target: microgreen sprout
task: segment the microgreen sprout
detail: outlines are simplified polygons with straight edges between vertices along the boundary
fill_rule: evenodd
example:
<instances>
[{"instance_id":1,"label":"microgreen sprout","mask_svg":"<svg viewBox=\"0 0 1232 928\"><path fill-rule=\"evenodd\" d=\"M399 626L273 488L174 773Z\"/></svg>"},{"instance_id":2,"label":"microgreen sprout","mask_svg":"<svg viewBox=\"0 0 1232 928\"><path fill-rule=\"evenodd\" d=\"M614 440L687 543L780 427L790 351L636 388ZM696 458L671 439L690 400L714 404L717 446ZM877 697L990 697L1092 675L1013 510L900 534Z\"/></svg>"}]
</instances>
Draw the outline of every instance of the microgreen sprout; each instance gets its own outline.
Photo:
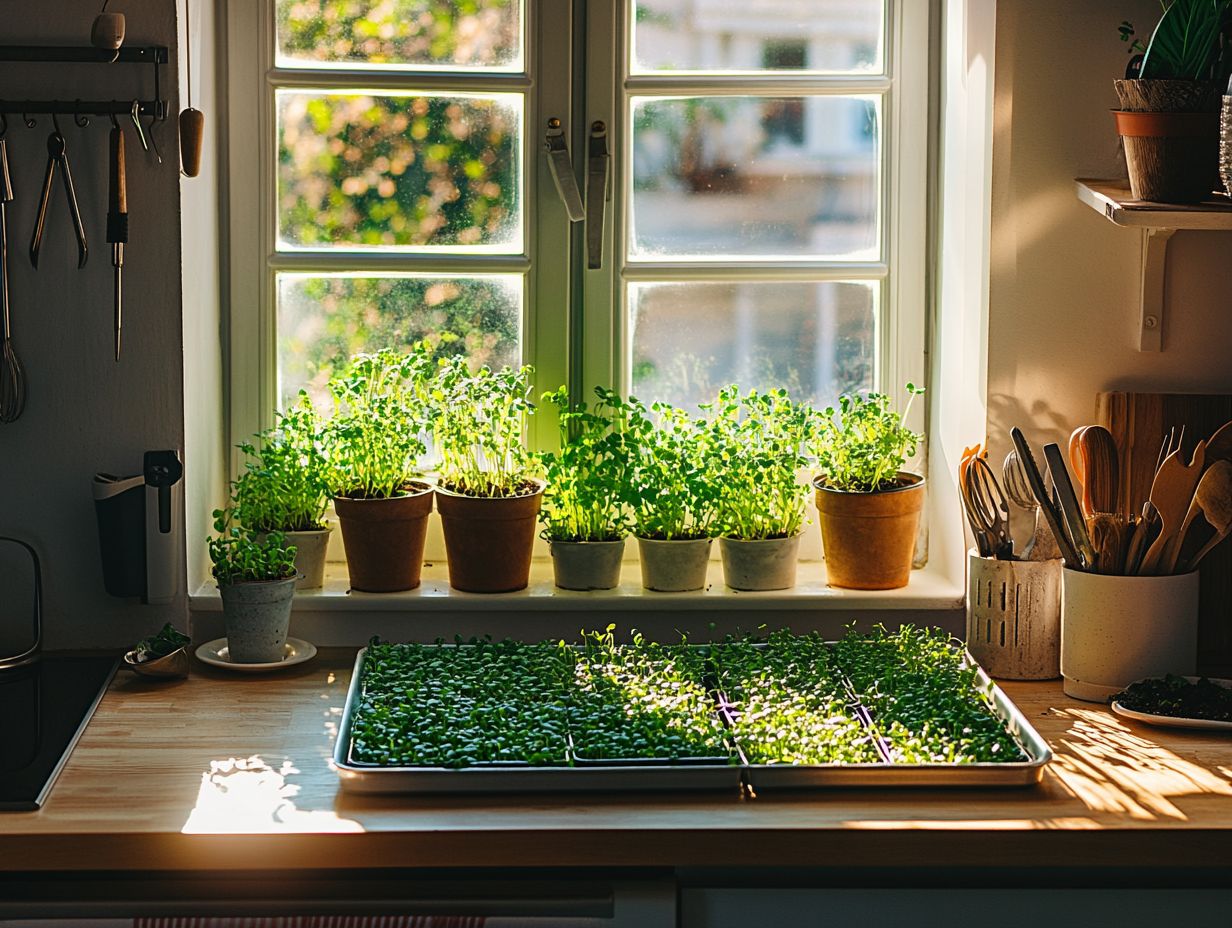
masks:
<instances>
[{"instance_id":1,"label":"microgreen sprout","mask_svg":"<svg viewBox=\"0 0 1232 928\"><path fill-rule=\"evenodd\" d=\"M289 579L295 576L295 546L287 544L282 532L272 532L260 537L236 522L233 509L214 510L214 528L218 535L208 539L207 544L213 567L212 573L220 585L229 585L242 582L263 582Z\"/></svg>"},{"instance_id":2,"label":"microgreen sprout","mask_svg":"<svg viewBox=\"0 0 1232 928\"><path fill-rule=\"evenodd\" d=\"M240 444L239 448L246 457L243 471L232 485L232 500L239 523L256 532L316 530L324 528L324 516L329 497L326 461L322 444L322 422L307 394L301 391L296 402L289 410L277 413L277 421L274 427L255 436L253 441Z\"/></svg>"},{"instance_id":3,"label":"microgreen sprout","mask_svg":"<svg viewBox=\"0 0 1232 928\"><path fill-rule=\"evenodd\" d=\"M901 414L891 409L891 398L883 393L845 394L840 397L837 413L832 407L825 409L826 427L821 430L816 445L818 469L823 485L831 489L848 492L874 492L893 488L906 460L915 454L923 436L904 425L914 398L925 391L908 382L906 389L909 395L907 404Z\"/></svg>"}]
</instances>

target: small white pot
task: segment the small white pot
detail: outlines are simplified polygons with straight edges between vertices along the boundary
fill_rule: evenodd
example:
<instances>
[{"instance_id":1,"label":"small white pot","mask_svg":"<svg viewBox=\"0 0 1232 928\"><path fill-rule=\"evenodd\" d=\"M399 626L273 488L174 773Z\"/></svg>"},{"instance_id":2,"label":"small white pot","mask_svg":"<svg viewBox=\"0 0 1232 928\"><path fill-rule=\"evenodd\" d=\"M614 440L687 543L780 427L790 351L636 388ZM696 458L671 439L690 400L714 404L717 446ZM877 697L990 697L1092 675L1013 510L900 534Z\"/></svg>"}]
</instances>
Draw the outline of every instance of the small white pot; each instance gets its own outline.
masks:
<instances>
[{"instance_id":1,"label":"small white pot","mask_svg":"<svg viewBox=\"0 0 1232 928\"><path fill-rule=\"evenodd\" d=\"M611 541L596 541L576 542L550 541L550 551L553 561L555 585L561 589L584 591L613 589L619 585L625 539Z\"/></svg>"},{"instance_id":2,"label":"small white pot","mask_svg":"<svg viewBox=\"0 0 1232 928\"><path fill-rule=\"evenodd\" d=\"M287 544L296 547L294 563L298 578L295 585L296 590L311 590L320 589L323 585L327 551L332 527L328 525L325 529L301 531L289 531L285 533Z\"/></svg>"},{"instance_id":3,"label":"small white pot","mask_svg":"<svg viewBox=\"0 0 1232 928\"><path fill-rule=\"evenodd\" d=\"M1199 591L1199 573L1171 576L1119 576L1092 574L1066 569L1063 576L1060 666L1065 694L1078 699L1102 703L1134 681L1167 674L1192 675L1196 668Z\"/></svg>"},{"instance_id":4,"label":"small white pot","mask_svg":"<svg viewBox=\"0 0 1232 928\"><path fill-rule=\"evenodd\" d=\"M767 591L788 589L796 585L798 554L801 532L785 538L750 540L722 537L719 541L726 585L732 589L742 591Z\"/></svg>"},{"instance_id":5,"label":"small white pot","mask_svg":"<svg viewBox=\"0 0 1232 928\"><path fill-rule=\"evenodd\" d=\"M664 592L683 592L703 589L706 583L707 571L712 538L667 541L638 537L643 586L650 590Z\"/></svg>"}]
</instances>

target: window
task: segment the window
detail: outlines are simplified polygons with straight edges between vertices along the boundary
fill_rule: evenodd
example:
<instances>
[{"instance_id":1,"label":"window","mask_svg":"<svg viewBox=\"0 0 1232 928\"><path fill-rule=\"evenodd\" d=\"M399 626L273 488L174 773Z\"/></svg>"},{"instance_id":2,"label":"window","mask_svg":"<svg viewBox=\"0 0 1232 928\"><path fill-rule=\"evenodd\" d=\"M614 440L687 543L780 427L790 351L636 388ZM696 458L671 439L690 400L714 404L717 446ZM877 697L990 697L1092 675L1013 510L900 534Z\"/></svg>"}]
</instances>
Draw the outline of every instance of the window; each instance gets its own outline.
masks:
<instances>
[{"instance_id":1,"label":"window","mask_svg":"<svg viewBox=\"0 0 1232 928\"><path fill-rule=\"evenodd\" d=\"M231 123L231 430L237 439L267 424L275 407L302 387L319 395L331 372L351 353L431 335L441 348L496 365L523 361L537 366L537 386L612 384L642 397L691 405L723 385L786 386L799 397L827 403L843 390L875 387L896 393L908 379L924 381L924 258L928 89L929 0L241 0L231 0L228 29ZM612 153L607 198L591 196L585 221L571 225L541 152L548 120L560 119L578 183L585 192L592 141Z\"/></svg>"}]
</instances>

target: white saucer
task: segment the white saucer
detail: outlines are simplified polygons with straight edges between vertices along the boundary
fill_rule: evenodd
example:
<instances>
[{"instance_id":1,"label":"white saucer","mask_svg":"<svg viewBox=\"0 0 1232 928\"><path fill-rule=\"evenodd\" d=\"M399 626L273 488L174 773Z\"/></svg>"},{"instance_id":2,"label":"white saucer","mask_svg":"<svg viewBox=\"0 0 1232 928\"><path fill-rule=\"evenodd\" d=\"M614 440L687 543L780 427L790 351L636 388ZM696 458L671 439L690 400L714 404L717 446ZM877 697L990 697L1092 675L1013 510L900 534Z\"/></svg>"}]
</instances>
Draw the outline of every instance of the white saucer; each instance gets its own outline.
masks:
<instances>
[{"instance_id":1,"label":"white saucer","mask_svg":"<svg viewBox=\"0 0 1232 928\"><path fill-rule=\"evenodd\" d=\"M1171 728L1216 731L1232 731L1232 721L1169 716L1141 712L1124 706L1115 700L1111 705L1112 711L1117 715L1156 726ZM1232 688L1232 679L1209 678L1212 683L1227 688ZM1200 678L1195 676L1182 677L1191 683L1197 683Z\"/></svg>"},{"instance_id":2,"label":"white saucer","mask_svg":"<svg viewBox=\"0 0 1232 928\"><path fill-rule=\"evenodd\" d=\"M229 654L225 636L200 645L195 652L198 659L207 664L242 673L261 673L279 670L311 660L317 653L316 646L304 640L290 637L286 640L283 660L275 662L257 663L238 663L231 660Z\"/></svg>"}]
</instances>

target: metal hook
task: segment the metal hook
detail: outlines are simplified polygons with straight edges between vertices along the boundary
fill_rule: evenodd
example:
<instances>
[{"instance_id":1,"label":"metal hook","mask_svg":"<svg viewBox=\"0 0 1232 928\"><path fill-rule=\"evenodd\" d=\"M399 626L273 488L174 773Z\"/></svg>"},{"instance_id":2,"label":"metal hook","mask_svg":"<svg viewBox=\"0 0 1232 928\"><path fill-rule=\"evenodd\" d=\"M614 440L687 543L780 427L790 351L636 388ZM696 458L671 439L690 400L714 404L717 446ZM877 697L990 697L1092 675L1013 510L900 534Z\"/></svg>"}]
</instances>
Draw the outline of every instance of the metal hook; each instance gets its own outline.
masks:
<instances>
[{"instance_id":1,"label":"metal hook","mask_svg":"<svg viewBox=\"0 0 1232 928\"><path fill-rule=\"evenodd\" d=\"M55 134L62 135L60 127L58 123L58 117L54 112L50 114L53 122L54 130Z\"/></svg>"},{"instance_id":2,"label":"metal hook","mask_svg":"<svg viewBox=\"0 0 1232 928\"><path fill-rule=\"evenodd\" d=\"M7 132L8 126L7 115L0 111L0 138L3 138Z\"/></svg>"},{"instance_id":3,"label":"metal hook","mask_svg":"<svg viewBox=\"0 0 1232 928\"><path fill-rule=\"evenodd\" d=\"M130 116L138 135L139 141L144 151L149 151L149 144L145 134L144 129L140 120L140 100L133 99Z\"/></svg>"},{"instance_id":4,"label":"metal hook","mask_svg":"<svg viewBox=\"0 0 1232 928\"><path fill-rule=\"evenodd\" d=\"M117 116L113 111L109 116L112 127L118 129L120 128Z\"/></svg>"},{"instance_id":5,"label":"metal hook","mask_svg":"<svg viewBox=\"0 0 1232 928\"><path fill-rule=\"evenodd\" d=\"M37 127L37 121L34 117L28 116L24 111L22 114L23 122L28 129L33 129Z\"/></svg>"},{"instance_id":6,"label":"metal hook","mask_svg":"<svg viewBox=\"0 0 1232 928\"><path fill-rule=\"evenodd\" d=\"M75 109L73 116L75 125L81 128L85 128L89 126L90 120L88 116L83 115ZM81 103L81 99L76 99L75 104L79 107Z\"/></svg>"}]
</instances>

